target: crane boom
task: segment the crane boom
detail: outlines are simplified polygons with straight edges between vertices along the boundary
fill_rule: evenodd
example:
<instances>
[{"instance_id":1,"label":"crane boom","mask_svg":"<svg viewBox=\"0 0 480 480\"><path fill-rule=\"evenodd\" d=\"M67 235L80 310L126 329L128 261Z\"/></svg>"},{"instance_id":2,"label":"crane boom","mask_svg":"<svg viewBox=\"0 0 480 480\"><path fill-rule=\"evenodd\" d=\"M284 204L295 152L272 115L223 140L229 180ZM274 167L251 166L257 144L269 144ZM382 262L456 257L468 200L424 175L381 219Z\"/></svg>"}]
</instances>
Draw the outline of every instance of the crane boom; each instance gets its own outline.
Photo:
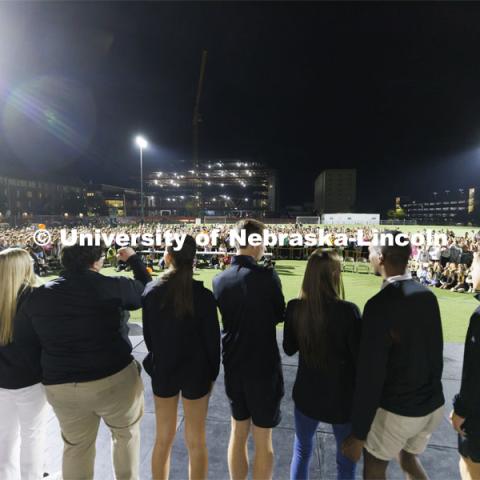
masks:
<instances>
[{"instance_id":1,"label":"crane boom","mask_svg":"<svg viewBox=\"0 0 480 480\"><path fill-rule=\"evenodd\" d=\"M198 83L197 91L194 108L193 115L193 168L196 170L199 166L199 124L201 121L201 116L199 111L201 95L202 93L206 67L207 57L208 52L204 48L202 55L200 70L200 75Z\"/></svg>"}]
</instances>

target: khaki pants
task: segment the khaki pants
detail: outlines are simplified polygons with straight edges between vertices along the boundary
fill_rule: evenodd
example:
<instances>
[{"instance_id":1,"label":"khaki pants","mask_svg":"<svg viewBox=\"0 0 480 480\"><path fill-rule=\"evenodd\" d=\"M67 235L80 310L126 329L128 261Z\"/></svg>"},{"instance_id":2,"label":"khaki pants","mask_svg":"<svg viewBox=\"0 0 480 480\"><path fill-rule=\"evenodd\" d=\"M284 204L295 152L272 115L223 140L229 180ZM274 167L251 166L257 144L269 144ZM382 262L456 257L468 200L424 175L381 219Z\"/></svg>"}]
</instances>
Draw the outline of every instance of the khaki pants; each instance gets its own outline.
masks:
<instances>
[{"instance_id":1,"label":"khaki pants","mask_svg":"<svg viewBox=\"0 0 480 480\"><path fill-rule=\"evenodd\" d=\"M62 471L64 480L90 480L94 479L95 443L101 418L109 428L112 435L112 455L116 480L137 480L139 476L140 426L144 406L143 385L140 374L140 365L134 360L129 366L115 374L97 381L46 386L47 399L52 406L60 424L64 446Z\"/></svg>"}]
</instances>

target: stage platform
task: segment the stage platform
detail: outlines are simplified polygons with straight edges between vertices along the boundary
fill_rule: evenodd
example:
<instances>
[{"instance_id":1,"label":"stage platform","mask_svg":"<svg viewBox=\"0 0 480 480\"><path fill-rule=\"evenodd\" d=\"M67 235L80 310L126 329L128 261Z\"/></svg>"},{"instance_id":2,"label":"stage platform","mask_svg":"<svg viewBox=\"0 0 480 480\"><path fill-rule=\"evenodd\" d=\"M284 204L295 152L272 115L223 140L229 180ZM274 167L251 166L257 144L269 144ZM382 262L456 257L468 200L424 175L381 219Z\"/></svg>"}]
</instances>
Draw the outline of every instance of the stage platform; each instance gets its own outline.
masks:
<instances>
[{"instance_id":1,"label":"stage platform","mask_svg":"<svg viewBox=\"0 0 480 480\"><path fill-rule=\"evenodd\" d=\"M432 480L453 480L459 478L458 469L458 455L456 447L457 438L448 421L452 398L459 388L464 345L446 343L443 382L446 399L445 417L440 427L433 435L429 446L421 458L429 475ZM227 457L227 448L230 429L230 417L229 408L224 391L222 371L214 388L210 403L207 426L207 437L209 452L209 478L213 480L228 480ZM282 406L283 419L279 427L274 430L275 465L274 480L288 479L294 433L293 404L291 398L291 391L295 377L297 358L282 355L286 394ZM333 435L328 425L320 425L317 434L316 448L310 471L310 479L336 479L335 462L335 443ZM151 478L150 462L155 434L155 421L153 399L148 376L143 372L145 388L145 413L142 423L141 468L141 480L147 480ZM50 411L46 457L46 470L54 480L60 479L62 447L62 442L57 420ZM178 419L177 436L172 453L170 479L175 480L186 480L188 476L188 461L186 449L183 442L184 425L181 407ZM95 469L95 480L114 480L110 457L110 436L108 430L102 423L97 441L97 453ZM146 353L140 326L132 323L130 332L136 358L141 361ZM396 462L392 462L388 474L389 479L404 479ZM357 468L357 477L361 479L362 463ZM278 331L278 341L281 342L282 332Z\"/></svg>"}]
</instances>

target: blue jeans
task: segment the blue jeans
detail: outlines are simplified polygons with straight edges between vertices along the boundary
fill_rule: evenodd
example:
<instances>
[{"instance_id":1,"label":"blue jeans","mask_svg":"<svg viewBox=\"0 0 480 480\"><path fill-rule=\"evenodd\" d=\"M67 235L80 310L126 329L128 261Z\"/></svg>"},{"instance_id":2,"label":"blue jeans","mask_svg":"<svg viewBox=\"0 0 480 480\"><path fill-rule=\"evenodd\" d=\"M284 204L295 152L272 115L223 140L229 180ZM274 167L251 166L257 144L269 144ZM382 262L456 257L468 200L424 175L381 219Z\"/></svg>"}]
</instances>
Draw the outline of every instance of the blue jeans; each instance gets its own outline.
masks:
<instances>
[{"instance_id":1,"label":"blue jeans","mask_svg":"<svg viewBox=\"0 0 480 480\"><path fill-rule=\"evenodd\" d=\"M291 480L303 480L308 479L308 475L309 465L313 450L315 432L320 422L304 415L295 406L295 438L293 450L293 454L290 471L290 476ZM337 479L346 480L350 480L355 478L355 474L356 464L341 454L341 446L343 441L351 432L351 423L346 424L334 424L332 425L336 443L336 449Z\"/></svg>"}]
</instances>

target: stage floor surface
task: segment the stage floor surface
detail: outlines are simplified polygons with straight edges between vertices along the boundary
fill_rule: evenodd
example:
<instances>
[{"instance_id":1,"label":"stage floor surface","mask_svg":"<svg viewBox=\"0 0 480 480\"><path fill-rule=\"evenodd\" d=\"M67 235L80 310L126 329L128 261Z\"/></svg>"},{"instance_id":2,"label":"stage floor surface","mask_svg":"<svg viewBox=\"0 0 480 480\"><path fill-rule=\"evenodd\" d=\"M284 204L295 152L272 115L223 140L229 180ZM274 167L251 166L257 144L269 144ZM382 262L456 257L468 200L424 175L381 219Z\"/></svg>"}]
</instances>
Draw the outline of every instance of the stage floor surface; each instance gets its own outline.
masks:
<instances>
[{"instance_id":1,"label":"stage floor surface","mask_svg":"<svg viewBox=\"0 0 480 480\"><path fill-rule=\"evenodd\" d=\"M440 427L433 435L426 452L420 457L431 480L453 480L459 478L458 467L457 438L448 420L453 397L459 390L464 345L445 343L443 382L446 401L444 419ZM227 448L230 430L230 415L229 406L224 392L223 371L221 371L213 390L210 402L207 425L207 439L209 451L209 480L228 480L227 457ZM282 353L282 359L286 392L282 405L282 422L274 431L275 467L274 480L288 479L294 435L294 407L291 398L291 393L296 373L297 357L287 357ZM332 431L328 425L320 424L316 436L316 446L310 469L310 479L336 479L335 443ZM151 479L150 463L155 435L155 420L153 396L148 375L142 372L145 388L145 414L142 421L141 458L141 480ZM60 479L62 450L63 446L57 420L50 410L46 451L46 470L52 479ZM184 431L183 412L180 405L177 426L177 434L172 453L170 480L188 480L188 459L183 436ZM114 480L111 463L110 432L102 422L97 441L97 451L95 469L95 480ZM134 357L141 361L147 355L140 324L131 324L131 340L134 347ZM397 463L392 461L388 473L388 479L404 479ZM361 479L362 467L361 461L357 468L357 477ZM282 331L276 333L281 345Z\"/></svg>"}]
</instances>

